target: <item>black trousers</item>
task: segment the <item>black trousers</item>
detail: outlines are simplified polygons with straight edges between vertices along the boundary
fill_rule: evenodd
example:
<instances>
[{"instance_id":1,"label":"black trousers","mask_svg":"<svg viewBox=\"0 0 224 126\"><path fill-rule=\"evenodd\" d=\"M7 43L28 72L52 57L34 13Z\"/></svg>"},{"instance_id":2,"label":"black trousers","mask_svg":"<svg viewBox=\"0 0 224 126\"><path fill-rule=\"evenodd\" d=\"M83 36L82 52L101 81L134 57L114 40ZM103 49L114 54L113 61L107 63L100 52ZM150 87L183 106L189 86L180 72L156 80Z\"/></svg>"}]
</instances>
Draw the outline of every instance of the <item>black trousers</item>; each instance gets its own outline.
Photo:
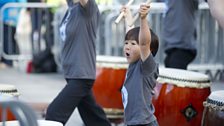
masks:
<instances>
[{"instance_id":1,"label":"black trousers","mask_svg":"<svg viewBox=\"0 0 224 126\"><path fill-rule=\"evenodd\" d=\"M109 121L106 117L106 115L103 110L96 102L93 96L92 89L91 91L94 81L95 80L79 79L66 79L67 83L67 84L49 106L47 110L46 116L46 120L51 120L60 122L64 124L65 125L71 114L72 114L76 107L77 107L81 117L86 126L109 126L111 125Z\"/></svg>"},{"instance_id":2,"label":"black trousers","mask_svg":"<svg viewBox=\"0 0 224 126\"><path fill-rule=\"evenodd\" d=\"M196 55L196 50L191 50L181 49L173 48L175 49L171 49L167 51L166 52L167 55L164 62L165 63L165 67L174 68L183 69L187 69L188 64L192 62L195 59Z\"/></svg>"}]
</instances>

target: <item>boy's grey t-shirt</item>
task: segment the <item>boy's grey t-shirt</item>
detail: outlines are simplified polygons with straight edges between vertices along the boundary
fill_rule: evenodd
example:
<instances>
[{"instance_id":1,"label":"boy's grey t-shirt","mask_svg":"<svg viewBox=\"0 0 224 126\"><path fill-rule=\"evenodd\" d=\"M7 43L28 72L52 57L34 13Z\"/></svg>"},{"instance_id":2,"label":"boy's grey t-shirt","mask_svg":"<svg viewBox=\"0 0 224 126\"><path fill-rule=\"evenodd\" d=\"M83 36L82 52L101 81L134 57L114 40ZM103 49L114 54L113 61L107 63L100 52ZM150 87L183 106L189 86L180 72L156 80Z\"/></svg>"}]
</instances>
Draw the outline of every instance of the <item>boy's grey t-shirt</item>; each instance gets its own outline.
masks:
<instances>
[{"instance_id":1,"label":"boy's grey t-shirt","mask_svg":"<svg viewBox=\"0 0 224 126\"><path fill-rule=\"evenodd\" d=\"M74 78L89 79L95 79L96 73L96 55L95 46L97 30L99 19L99 10L94 0L88 0L88 2L85 7L82 7L80 3L79 2L74 4L71 0L67 0L68 6L69 6L65 16L64 17L61 24L60 31L62 42L62 46L61 56L64 73L65 78L71 78L76 79Z\"/></svg>"},{"instance_id":2,"label":"boy's grey t-shirt","mask_svg":"<svg viewBox=\"0 0 224 126\"><path fill-rule=\"evenodd\" d=\"M152 100L153 90L156 84L156 80L158 76L158 65L154 60L152 54L143 62L140 60L132 64L130 64L126 75L126 79L122 88L122 96L123 104L124 108L125 124L130 125L144 124L148 124L153 121L157 119L154 115L154 107L152 103Z\"/></svg>"}]
</instances>

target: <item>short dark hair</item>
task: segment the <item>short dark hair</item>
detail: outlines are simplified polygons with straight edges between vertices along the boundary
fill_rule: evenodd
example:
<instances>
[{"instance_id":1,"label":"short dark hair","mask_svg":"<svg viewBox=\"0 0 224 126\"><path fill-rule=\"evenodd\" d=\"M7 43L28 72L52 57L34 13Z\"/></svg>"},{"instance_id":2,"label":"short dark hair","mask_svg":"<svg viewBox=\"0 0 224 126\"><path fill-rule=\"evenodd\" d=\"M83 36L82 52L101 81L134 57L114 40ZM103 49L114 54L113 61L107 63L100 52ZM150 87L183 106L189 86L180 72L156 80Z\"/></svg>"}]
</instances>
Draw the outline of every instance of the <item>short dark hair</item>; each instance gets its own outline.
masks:
<instances>
[{"instance_id":1,"label":"short dark hair","mask_svg":"<svg viewBox=\"0 0 224 126\"><path fill-rule=\"evenodd\" d=\"M158 36L154 33L152 29L150 29L151 35L151 40L150 49L153 56L155 56L157 53L159 45L159 41ZM125 41L128 40L135 40L139 45L139 35L140 27L136 27L132 29L127 32L125 36Z\"/></svg>"}]
</instances>

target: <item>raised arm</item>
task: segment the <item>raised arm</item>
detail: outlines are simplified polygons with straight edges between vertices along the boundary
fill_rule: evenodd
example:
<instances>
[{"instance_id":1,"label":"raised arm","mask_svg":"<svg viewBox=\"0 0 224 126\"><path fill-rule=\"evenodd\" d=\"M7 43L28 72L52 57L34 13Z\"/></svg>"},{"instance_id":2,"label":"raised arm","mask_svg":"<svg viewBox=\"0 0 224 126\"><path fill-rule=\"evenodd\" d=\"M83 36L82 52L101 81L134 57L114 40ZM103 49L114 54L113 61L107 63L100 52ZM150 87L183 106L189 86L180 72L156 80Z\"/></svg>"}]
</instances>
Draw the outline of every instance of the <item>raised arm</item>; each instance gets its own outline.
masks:
<instances>
[{"instance_id":1,"label":"raised arm","mask_svg":"<svg viewBox=\"0 0 224 126\"><path fill-rule=\"evenodd\" d=\"M148 11L149 13L150 5L148 4L144 4L140 5L140 11L139 9L140 19L140 26L139 39L140 53L142 61L145 61L147 57L151 54L150 48L151 40L151 35L147 19Z\"/></svg>"},{"instance_id":2,"label":"raised arm","mask_svg":"<svg viewBox=\"0 0 224 126\"><path fill-rule=\"evenodd\" d=\"M224 0L208 0L208 4L212 15L218 22L220 25L224 30Z\"/></svg>"}]
</instances>

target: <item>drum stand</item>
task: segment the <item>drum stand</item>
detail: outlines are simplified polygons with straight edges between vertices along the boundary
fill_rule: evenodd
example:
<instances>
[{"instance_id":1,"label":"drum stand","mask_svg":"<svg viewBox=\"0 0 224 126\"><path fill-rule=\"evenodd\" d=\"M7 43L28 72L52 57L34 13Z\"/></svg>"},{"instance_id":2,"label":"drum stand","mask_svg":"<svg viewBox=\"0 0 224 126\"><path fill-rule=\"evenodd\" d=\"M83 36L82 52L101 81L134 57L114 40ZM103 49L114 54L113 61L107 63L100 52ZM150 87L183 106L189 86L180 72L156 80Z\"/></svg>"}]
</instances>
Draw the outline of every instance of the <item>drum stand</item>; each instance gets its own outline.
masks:
<instances>
[{"instance_id":1,"label":"drum stand","mask_svg":"<svg viewBox=\"0 0 224 126\"><path fill-rule=\"evenodd\" d=\"M9 108L11 112L15 115L16 119L19 121L20 125L25 126L38 126L37 119L36 115L35 114L31 108L25 104L21 102L17 101L19 100L10 99L6 99L2 100L1 98L0 102L0 106L1 104L3 112L2 115L2 120L3 126L5 126L5 123L7 114L6 109Z\"/></svg>"}]
</instances>

